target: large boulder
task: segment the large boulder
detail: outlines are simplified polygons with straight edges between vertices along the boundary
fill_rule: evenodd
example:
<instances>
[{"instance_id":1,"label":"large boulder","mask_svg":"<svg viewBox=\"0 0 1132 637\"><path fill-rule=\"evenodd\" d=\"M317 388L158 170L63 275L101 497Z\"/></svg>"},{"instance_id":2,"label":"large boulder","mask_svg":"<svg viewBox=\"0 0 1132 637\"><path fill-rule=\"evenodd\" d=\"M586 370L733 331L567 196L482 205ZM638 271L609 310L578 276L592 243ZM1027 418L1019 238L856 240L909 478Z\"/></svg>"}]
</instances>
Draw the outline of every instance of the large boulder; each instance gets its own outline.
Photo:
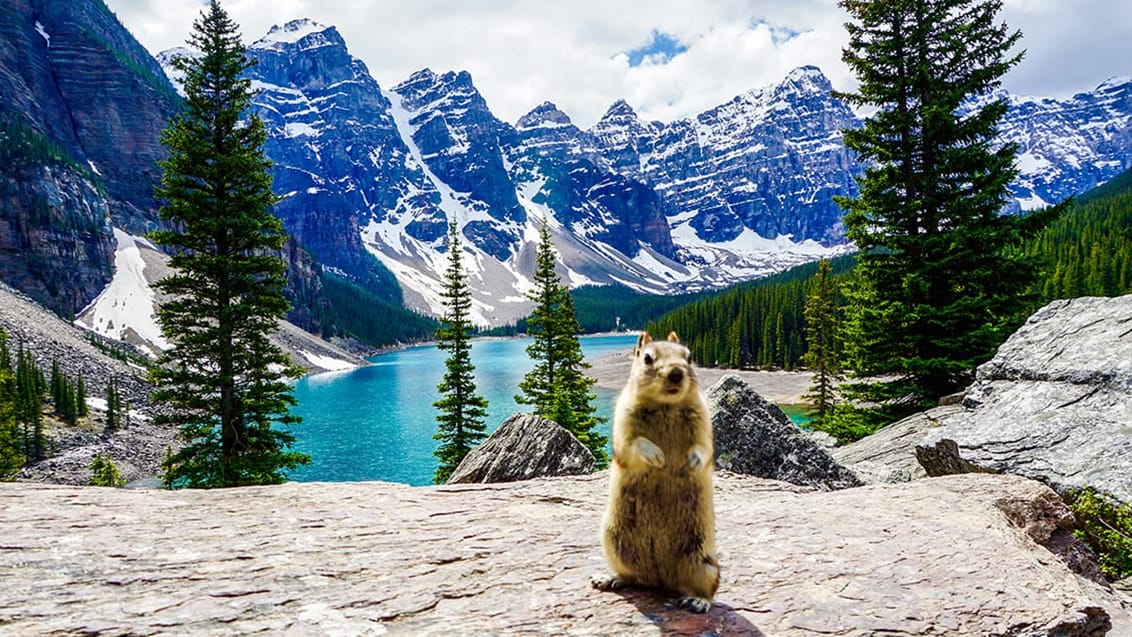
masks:
<instances>
[{"instance_id":1,"label":"large boulder","mask_svg":"<svg viewBox=\"0 0 1132 637\"><path fill-rule=\"evenodd\" d=\"M601 474L506 483L411 488L391 483L303 483L215 490L131 490L0 483L0 578L7 594L0 596L0 633L15 635L80 634L275 635L713 635L790 637L888 635L1075 637L1132 634L1132 620L1120 594L1073 572L1058 553L1072 519L1059 497L1040 483L1013 476L965 475L827 492L723 472L715 480L717 538L723 577L715 603L706 615L694 615L670 605L670 594L632 589L614 594L592 590L588 578L605 568L598 532L609 478Z\"/></svg>"},{"instance_id":2,"label":"large boulder","mask_svg":"<svg viewBox=\"0 0 1132 637\"><path fill-rule=\"evenodd\" d=\"M508 419L482 443L468 453L449 478L448 484L509 482L542 477L588 474L593 470L595 459L591 451L568 431L553 421L529 414L516 414Z\"/></svg>"},{"instance_id":3,"label":"large boulder","mask_svg":"<svg viewBox=\"0 0 1132 637\"><path fill-rule=\"evenodd\" d=\"M918 459L930 476L973 471L1017 474L1041 480L1063 494L1087 486L1110 494L1125 503L1132 503L1132 295L1115 298L1081 298L1053 302L1037 312L1000 347L995 357L978 368L975 382L966 392L963 412L947 420L946 425L929 431L917 447Z\"/></svg>"},{"instance_id":4,"label":"large boulder","mask_svg":"<svg viewBox=\"0 0 1132 637\"><path fill-rule=\"evenodd\" d=\"M707 390L706 399L713 427L716 466L721 469L828 490L860 486L861 482L852 472L837 463L822 446L795 425L781 409L766 400L738 376L729 373Z\"/></svg>"},{"instance_id":5,"label":"large boulder","mask_svg":"<svg viewBox=\"0 0 1132 637\"><path fill-rule=\"evenodd\" d=\"M964 411L962 407L955 405L947 405L934 408L908 417L890 424L858 441L830 449L829 453L836 461L849 469L865 483L870 484L905 482L927 476L917 457L916 446L929 431L945 425L949 420Z\"/></svg>"}]
</instances>

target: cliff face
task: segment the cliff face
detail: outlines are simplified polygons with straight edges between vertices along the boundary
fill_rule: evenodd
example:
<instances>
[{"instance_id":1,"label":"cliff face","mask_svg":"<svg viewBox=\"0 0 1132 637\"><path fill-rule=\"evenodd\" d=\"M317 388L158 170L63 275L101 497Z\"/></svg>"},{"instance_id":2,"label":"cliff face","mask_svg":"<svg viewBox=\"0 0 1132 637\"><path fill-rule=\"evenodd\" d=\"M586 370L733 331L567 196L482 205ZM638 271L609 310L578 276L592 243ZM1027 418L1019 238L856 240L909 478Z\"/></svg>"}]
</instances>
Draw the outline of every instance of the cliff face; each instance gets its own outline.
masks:
<instances>
[{"instance_id":1,"label":"cliff face","mask_svg":"<svg viewBox=\"0 0 1132 637\"><path fill-rule=\"evenodd\" d=\"M0 274L2 278L62 315L73 314L91 300L109 280L114 249L113 224L139 234L156 226L156 209L152 192L159 174L155 161L164 154L157 138L166 121L177 107L177 98L157 63L123 28L100 0L80 0L65 3L42 0L13 0L0 9L0 159Z\"/></svg>"},{"instance_id":2,"label":"cliff face","mask_svg":"<svg viewBox=\"0 0 1132 637\"><path fill-rule=\"evenodd\" d=\"M78 142L81 155L75 158L92 163L109 198L114 225L137 235L158 227L153 189L161 175L156 161L166 155L158 138L167 121L180 107L180 101L158 63L128 32L100 0L84 0L65 2L34 0L35 20L41 25L51 76L66 106L66 118Z\"/></svg>"},{"instance_id":3,"label":"cliff face","mask_svg":"<svg viewBox=\"0 0 1132 637\"><path fill-rule=\"evenodd\" d=\"M716 505L722 584L710 613L695 616L666 604L670 596L653 591L595 592L588 579L606 569L597 537L607 480L603 474L502 484L412 488L384 483L301 484L206 491L142 491L0 484L0 577L11 595L0 596L0 626L13 634L84 633L435 635L681 635L800 636L923 635L1076 636L1127 635L1132 629L1126 598L1070 571L1062 556L1074 547L1066 529L1072 518L1053 492L1035 482L1008 476L968 475L817 494L779 482L726 474L716 476Z\"/></svg>"},{"instance_id":4,"label":"cliff face","mask_svg":"<svg viewBox=\"0 0 1132 637\"><path fill-rule=\"evenodd\" d=\"M51 161L42 163L15 156L0 149L0 161L8 160L4 173L0 175L0 279L21 290L43 305L64 316L71 316L91 301L110 279L115 245L108 217L108 201L83 174L72 165Z\"/></svg>"}]
</instances>

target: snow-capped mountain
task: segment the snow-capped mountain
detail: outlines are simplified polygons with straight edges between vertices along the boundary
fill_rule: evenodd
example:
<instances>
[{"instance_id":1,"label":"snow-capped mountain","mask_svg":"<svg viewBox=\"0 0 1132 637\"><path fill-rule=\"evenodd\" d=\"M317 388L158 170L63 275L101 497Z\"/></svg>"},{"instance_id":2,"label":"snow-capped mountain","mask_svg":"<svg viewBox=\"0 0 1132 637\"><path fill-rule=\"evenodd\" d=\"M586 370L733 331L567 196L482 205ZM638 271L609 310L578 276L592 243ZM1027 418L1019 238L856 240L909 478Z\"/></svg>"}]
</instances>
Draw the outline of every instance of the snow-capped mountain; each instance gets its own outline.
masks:
<instances>
[{"instance_id":1,"label":"snow-capped mountain","mask_svg":"<svg viewBox=\"0 0 1132 637\"><path fill-rule=\"evenodd\" d=\"M643 121L625 101L617 101L591 130L581 130L552 103L542 103L512 125L497 119L467 73L420 71L390 89L382 89L333 28L301 19L275 28L248 49L260 63L249 72L260 93L255 103L270 132L267 153L275 163L275 188L284 198L277 208L287 227L326 267L369 285L389 270L395 275L409 307L439 315L448 220L456 221L464 238L476 323L497 324L525 315L539 224L546 219L562 258L560 273L570 284L619 284L654 293L714 288L763 275L846 249L835 195L854 195L860 167L842 142L840 130L861 125L858 117L831 93L829 81L816 67L799 67L778 84L748 92L694 117L667 123ZM1132 80L1121 80L1065 101L1011 98L1011 111L1001 126L1003 140L1019 142L1021 175L1014 187L1019 206L1028 209L1095 186L1132 164Z\"/></svg>"},{"instance_id":2,"label":"snow-capped mountain","mask_svg":"<svg viewBox=\"0 0 1132 637\"><path fill-rule=\"evenodd\" d=\"M831 196L855 194L857 165L841 141L840 129L858 126L860 121L844 103L831 97L830 81L815 67L802 67L791 72L781 84L751 91L695 117L664 124L641 122L624 102L615 104L594 128L599 150L619 168L653 187L675 209L674 228L678 242L702 241L713 244L735 241L748 230L766 239L789 236L796 241L813 240L829 245L842 241L839 210Z\"/></svg>"},{"instance_id":3,"label":"snow-capped mountain","mask_svg":"<svg viewBox=\"0 0 1132 637\"><path fill-rule=\"evenodd\" d=\"M1012 188L1015 199L1022 210L1030 210L1054 204L1100 185L1132 165L1132 77L1109 79L1092 91L1078 94L1066 100L1013 96L1002 92L996 95L1007 99L1010 107L1000 126L1002 140L1019 144L1017 163L1021 173Z\"/></svg>"}]
</instances>

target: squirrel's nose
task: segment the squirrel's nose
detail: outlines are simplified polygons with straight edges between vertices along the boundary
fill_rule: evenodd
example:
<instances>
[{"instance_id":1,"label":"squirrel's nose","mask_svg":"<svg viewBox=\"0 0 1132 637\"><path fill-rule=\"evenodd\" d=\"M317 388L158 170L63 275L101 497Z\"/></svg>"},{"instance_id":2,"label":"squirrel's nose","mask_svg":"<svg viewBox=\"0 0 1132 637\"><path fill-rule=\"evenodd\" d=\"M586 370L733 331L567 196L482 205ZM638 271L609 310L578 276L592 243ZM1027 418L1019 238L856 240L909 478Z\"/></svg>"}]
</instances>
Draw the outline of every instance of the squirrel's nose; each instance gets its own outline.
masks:
<instances>
[{"instance_id":1,"label":"squirrel's nose","mask_svg":"<svg viewBox=\"0 0 1132 637\"><path fill-rule=\"evenodd\" d=\"M667 377L670 383L680 383L683 378L683 372L679 369L674 369L668 373Z\"/></svg>"}]
</instances>

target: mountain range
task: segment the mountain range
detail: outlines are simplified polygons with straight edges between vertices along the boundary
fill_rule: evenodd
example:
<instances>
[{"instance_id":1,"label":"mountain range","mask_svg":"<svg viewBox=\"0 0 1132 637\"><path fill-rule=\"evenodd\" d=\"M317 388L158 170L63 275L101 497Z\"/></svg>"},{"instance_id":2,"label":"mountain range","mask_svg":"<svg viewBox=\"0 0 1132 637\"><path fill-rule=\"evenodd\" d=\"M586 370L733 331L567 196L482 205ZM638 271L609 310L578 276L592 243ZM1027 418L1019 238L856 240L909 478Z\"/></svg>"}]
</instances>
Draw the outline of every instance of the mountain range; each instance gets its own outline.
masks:
<instances>
[{"instance_id":1,"label":"mountain range","mask_svg":"<svg viewBox=\"0 0 1132 637\"><path fill-rule=\"evenodd\" d=\"M439 315L447 222L456 220L464 238L477 324L506 323L526 314L539 225L547 222L561 257L560 273L570 285L613 284L656 294L717 288L847 250L834 195L855 195L855 177L864 169L842 143L840 130L861 125L861 118L834 96L828 79L815 67L797 68L775 85L751 90L697 116L670 122L645 121L624 101L616 101L596 124L583 131L549 101L510 124L497 118L467 72L421 70L393 87L381 87L333 27L299 19L276 27L249 46L256 112L267 124L279 215L294 240L287 252L295 298L315 299L298 311L316 313L319 272L349 281L392 303ZM5 126L4 158L16 157L0 170L0 278L64 315L78 312L105 288L112 272L116 228L135 237L158 225L151 189L157 178L158 132L180 105L169 61L184 49L149 56L99 0L76 0L64 11L48 0L16 0L0 11L0 120ZM1132 79L1115 79L1066 100L999 95L1011 103L1000 138L1018 143L1020 176L1012 186L1011 211L1029 210L1089 189L1132 165Z\"/></svg>"},{"instance_id":2,"label":"mountain range","mask_svg":"<svg viewBox=\"0 0 1132 637\"><path fill-rule=\"evenodd\" d=\"M248 47L257 64L249 73L260 93L255 103L271 134L267 152L276 164L276 188L285 198L277 207L289 230L324 264L355 280L366 281L365 255L374 255L395 275L409 306L426 313L440 314L446 220L457 220L467 244L476 322L486 325L506 322L525 315L537 226L546 220L562 258L560 273L571 285L612 284L650 293L689 292L726 286L847 249L834 196L856 194L855 178L863 168L841 142L841 130L861 125L861 118L833 94L829 80L817 67L798 67L777 84L752 90L696 116L667 123L643 120L625 101L616 101L596 124L583 131L551 102L542 103L512 124L497 118L467 72L419 71L393 87L381 88L361 61L352 56L336 28L298 19L276 27ZM1112 80L1066 101L1001 95L1012 106L1001 127L1003 141L1018 142L1020 174L1009 209L1016 212L1054 203L1103 182L1132 163L1132 80ZM182 50L159 54L165 68Z\"/></svg>"}]
</instances>

